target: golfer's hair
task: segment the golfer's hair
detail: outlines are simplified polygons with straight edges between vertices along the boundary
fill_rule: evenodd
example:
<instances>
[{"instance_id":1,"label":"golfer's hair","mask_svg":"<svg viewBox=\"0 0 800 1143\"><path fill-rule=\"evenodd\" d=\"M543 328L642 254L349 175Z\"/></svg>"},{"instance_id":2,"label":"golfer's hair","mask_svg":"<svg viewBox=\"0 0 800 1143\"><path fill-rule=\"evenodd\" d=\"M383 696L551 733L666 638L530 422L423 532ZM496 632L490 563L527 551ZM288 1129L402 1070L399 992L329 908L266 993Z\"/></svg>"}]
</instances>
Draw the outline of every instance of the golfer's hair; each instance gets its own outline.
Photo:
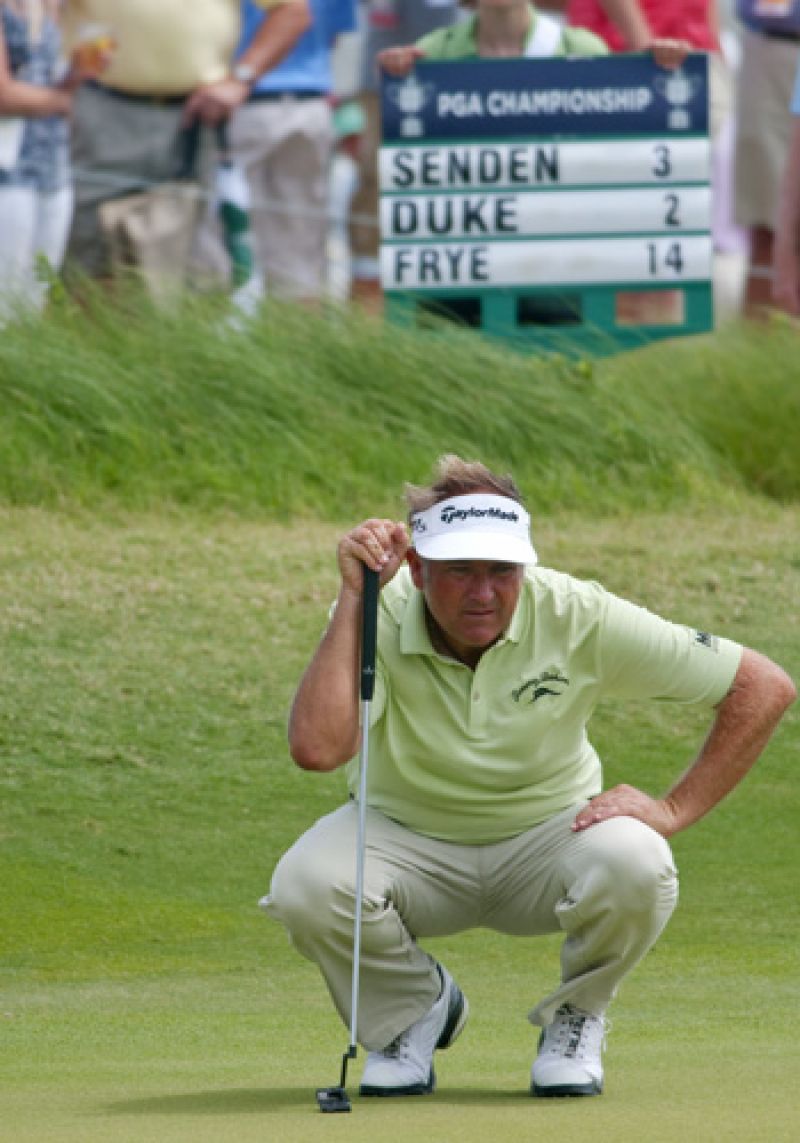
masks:
<instances>
[{"instance_id":1,"label":"golfer's hair","mask_svg":"<svg viewBox=\"0 0 800 1143\"><path fill-rule=\"evenodd\" d=\"M405 495L409 518L415 513L425 511L434 505L455 496L479 493L488 493L511 498L524 506L522 495L511 475L497 475L481 462L465 460L454 454L445 454L438 459L433 482L426 486L406 484Z\"/></svg>"}]
</instances>

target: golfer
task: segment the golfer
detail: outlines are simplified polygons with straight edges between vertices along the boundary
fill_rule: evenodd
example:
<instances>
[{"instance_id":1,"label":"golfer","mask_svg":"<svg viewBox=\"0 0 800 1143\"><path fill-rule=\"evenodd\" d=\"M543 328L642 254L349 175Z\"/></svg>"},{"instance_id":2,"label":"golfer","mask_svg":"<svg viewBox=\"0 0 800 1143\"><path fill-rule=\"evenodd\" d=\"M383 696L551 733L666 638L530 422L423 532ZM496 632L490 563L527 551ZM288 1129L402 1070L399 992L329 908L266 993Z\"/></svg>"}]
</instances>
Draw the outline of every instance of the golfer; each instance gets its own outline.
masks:
<instances>
[{"instance_id":1,"label":"golfer","mask_svg":"<svg viewBox=\"0 0 800 1143\"><path fill-rule=\"evenodd\" d=\"M797 691L783 670L762 655L721 637L669 622L590 583L538 566L520 493L510 477L496 475L482 464L446 456L431 487L407 489L411 540L404 523L370 518L346 534L337 546L341 586L329 625L298 687L289 722L292 758L305 770L332 771L350 762L349 780L355 791L352 757L359 751L358 659L363 564L380 573L376 680L371 707L358 1040L368 1051L359 1092L366 1096L418 1095L434 1090L433 1054L455 1042L467 1020L468 1002L446 968L434 960L419 942L481 927L520 937L562 932L561 978L528 1015L542 1030L529 1084L536 1096L586 1096L601 1093L605 1011L623 979L652 947L676 906L677 879L667 838L696 822L736 786L758 757ZM278 863L264 908L285 925L298 951L318 965L344 1022L350 1012L357 808L352 800L311 827ZM654 699L709 708L709 734L683 776L660 798L626 785L603 791L600 759L587 736L587 722L598 703L607 699Z\"/></svg>"}]
</instances>

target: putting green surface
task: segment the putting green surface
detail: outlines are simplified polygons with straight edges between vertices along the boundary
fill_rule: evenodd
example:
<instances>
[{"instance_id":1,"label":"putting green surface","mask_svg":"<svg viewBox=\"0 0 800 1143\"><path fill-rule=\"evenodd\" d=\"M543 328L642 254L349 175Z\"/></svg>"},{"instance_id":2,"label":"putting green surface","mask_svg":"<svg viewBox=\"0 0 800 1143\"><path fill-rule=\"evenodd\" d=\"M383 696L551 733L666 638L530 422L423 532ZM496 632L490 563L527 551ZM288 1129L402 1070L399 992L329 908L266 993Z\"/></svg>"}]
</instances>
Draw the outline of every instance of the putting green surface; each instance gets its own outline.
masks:
<instances>
[{"instance_id":1,"label":"putting green surface","mask_svg":"<svg viewBox=\"0 0 800 1143\"><path fill-rule=\"evenodd\" d=\"M618 1002L606 1054L606 1091L601 1098L569 1101L537 1101L526 1094L528 1071L535 1048L535 1033L524 1019L520 944L487 936L468 937L462 955L448 958L471 996L473 1017L453 1050L437 1055L438 1090L433 1096L402 1100L360 1100L355 1093L364 1055L350 1066L351 1115L321 1115L316 1107L315 1087L335 1083L347 1036L332 1016L324 993L311 967L281 964L277 981L270 972L242 974L3 990L0 1137L4 1143L227 1143L296 1143L312 1140L524 1140L539 1136L622 1141L743 1140L796 1140L796 1059L776 1031L791 1002L791 987L772 992L756 979L749 1013L745 996L725 1005L725 982L714 983L701 967L682 995L670 996L679 974L663 978L654 954ZM494 972L508 952L505 979L490 980L480 966L483 940ZM546 968L557 949L549 941L531 961L534 978Z\"/></svg>"}]
</instances>

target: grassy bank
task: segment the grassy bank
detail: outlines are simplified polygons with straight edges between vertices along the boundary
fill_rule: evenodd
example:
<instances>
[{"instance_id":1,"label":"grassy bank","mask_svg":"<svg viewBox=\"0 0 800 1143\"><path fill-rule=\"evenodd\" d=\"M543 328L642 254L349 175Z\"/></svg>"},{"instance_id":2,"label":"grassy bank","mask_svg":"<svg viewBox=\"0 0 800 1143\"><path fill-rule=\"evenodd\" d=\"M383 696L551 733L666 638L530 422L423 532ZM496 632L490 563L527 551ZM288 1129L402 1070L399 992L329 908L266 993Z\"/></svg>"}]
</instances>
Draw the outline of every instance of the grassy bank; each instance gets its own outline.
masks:
<instances>
[{"instance_id":1,"label":"grassy bank","mask_svg":"<svg viewBox=\"0 0 800 1143\"><path fill-rule=\"evenodd\" d=\"M332 519L395 505L403 480L425 478L433 456L450 449L514 470L537 513L581 508L608 512L631 506L661 507L702 497L708 503L733 490L755 491L786 502L800 494L800 467L794 442L800 437L800 374L794 330L780 323L761 331L730 327L714 338L686 340L595 363L520 357L466 332L422 336L361 319L310 315L295 308L270 307L265 321L237 335L225 329L209 303L197 302L176 313L159 316L134 295L113 304L95 296L80 311L64 300L46 323L5 329L0 344L0 500L13 504L97 505L107 501L139 510L168 502L287 519L299 513Z\"/></svg>"}]
</instances>

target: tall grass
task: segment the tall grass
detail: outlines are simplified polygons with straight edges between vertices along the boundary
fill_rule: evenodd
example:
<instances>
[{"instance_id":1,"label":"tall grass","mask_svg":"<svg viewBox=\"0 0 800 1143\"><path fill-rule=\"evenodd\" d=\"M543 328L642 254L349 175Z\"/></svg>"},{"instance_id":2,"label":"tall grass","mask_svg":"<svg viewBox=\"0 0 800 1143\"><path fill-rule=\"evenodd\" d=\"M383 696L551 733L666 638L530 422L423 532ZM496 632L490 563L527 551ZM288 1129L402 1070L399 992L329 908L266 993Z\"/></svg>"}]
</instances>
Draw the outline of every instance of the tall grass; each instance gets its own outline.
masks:
<instances>
[{"instance_id":1,"label":"tall grass","mask_svg":"<svg viewBox=\"0 0 800 1143\"><path fill-rule=\"evenodd\" d=\"M793 442L800 436L800 374L794 329L784 324L651 347L600 362L518 355L471 332L451 330L422 335L349 314L320 315L273 303L257 323L233 333L209 300L189 301L178 310L161 314L131 290L111 300L91 293L80 308L62 298L45 321L18 324L0 333L0 500L14 505L95 505L108 500L136 509L166 503L225 509L283 519L302 513L331 518L396 507L403 480L425 478L436 455L450 449L514 471L537 512L571 508L605 511L632 505L664 506L737 488L791 501L800 494L800 467Z\"/></svg>"}]
</instances>

